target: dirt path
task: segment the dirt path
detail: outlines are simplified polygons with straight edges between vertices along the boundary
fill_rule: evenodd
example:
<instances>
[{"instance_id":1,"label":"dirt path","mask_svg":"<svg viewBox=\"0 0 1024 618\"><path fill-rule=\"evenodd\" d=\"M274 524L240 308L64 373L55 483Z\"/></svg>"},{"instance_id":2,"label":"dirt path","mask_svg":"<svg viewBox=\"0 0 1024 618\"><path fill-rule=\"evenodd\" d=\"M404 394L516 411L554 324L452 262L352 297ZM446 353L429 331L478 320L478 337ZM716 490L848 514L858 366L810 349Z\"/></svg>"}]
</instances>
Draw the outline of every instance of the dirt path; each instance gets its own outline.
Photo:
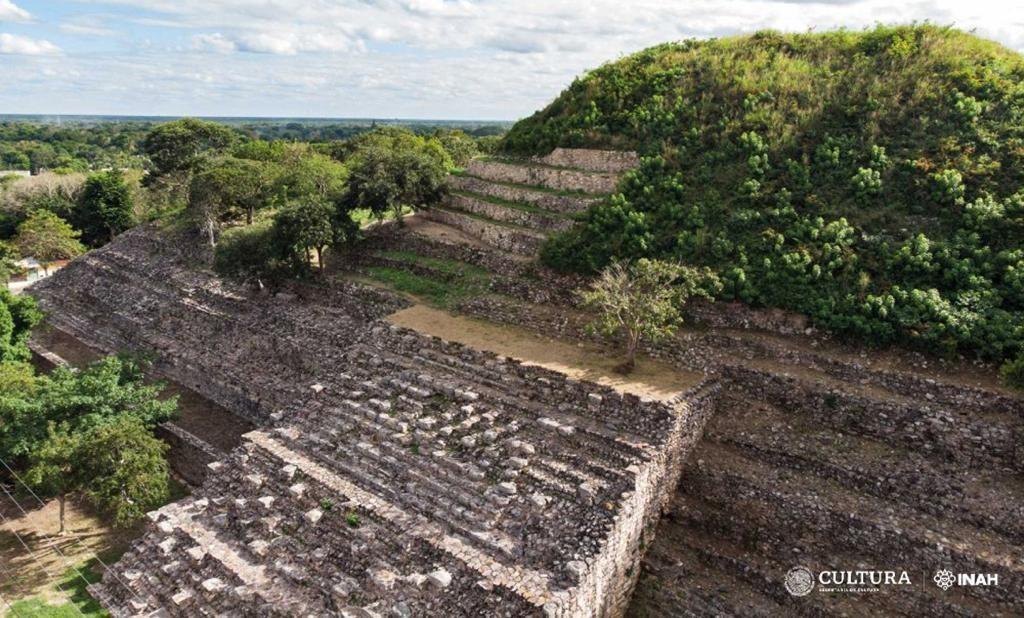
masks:
<instances>
[{"instance_id":1,"label":"dirt path","mask_svg":"<svg viewBox=\"0 0 1024 618\"><path fill-rule=\"evenodd\" d=\"M79 567L97 555L110 557L112 553L123 551L139 533L138 529L115 530L109 527L89 509L73 501L67 503L66 519L68 534L63 537L54 536L59 528L59 506L56 500L48 501L44 508L32 497L16 497L17 503L0 491L0 592L9 602L41 594L49 601L67 601L54 584L74 567ZM23 514L18 505L28 513Z\"/></svg>"},{"instance_id":2,"label":"dirt path","mask_svg":"<svg viewBox=\"0 0 1024 618\"><path fill-rule=\"evenodd\" d=\"M523 329L492 323L478 319L452 315L444 311L421 305L416 305L387 317L391 323L475 348L514 358L528 364L542 367L563 373L573 378L590 381L647 399L664 400L670 399L701 379L698 373L681 371L668 365L639 357L636 371L628 376L617 374L612 370L622 360L591 344L574 344L548 337L543 337Z\"/></svg>"}]
</instances>

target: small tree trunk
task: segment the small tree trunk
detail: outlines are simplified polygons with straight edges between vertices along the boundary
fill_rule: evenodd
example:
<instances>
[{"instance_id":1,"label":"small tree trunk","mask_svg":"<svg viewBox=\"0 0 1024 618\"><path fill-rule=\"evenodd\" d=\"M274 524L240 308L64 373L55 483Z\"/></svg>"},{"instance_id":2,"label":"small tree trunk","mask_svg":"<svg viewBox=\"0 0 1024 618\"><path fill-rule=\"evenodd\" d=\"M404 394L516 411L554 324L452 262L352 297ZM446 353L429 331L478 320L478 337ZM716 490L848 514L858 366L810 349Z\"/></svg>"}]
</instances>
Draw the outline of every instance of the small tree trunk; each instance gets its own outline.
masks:
<instances>
[{"instance_id":1,"label":"small tree trunk","mask_svg":"<svg viewBox=\"0 0 1024 618\"><path fill-rule=\"evenodd\" d=\"M215 224L212 219L208 218L204 223L204 226L208 241L210 247L216 247Z\"/></svg>"},{"instance_id":2,"label":"small tree trunk","mask_svg":"<svg viewBox=\"0 0 1024 618\"><path fill-rule=\"evenodd\" d=\"M321 274L325 271L325 267L323 255L324 249L318 247L315 251L317 256L318 264L318 268Z\"/></svg>"},{"instance_id":3,"label":"small tree trunk","mask_svg":"<svg viewBox=\"0 0 1024 618\"><path fill-rule=\"evenodd\" d=\"M59 504L59 528L58 535L63 537L66 533L65 510L66 498L65 494L60 494L58 498Z\"/></svg>"},{"instance_id":4,"label":"small tree trunk","mask_svg":"<svg viewBox=\"0 0 1024 618\"><path fill-rule=\"evenodd\" d=\"M254 218L254 209L250 207L250 208L247 209L247 214L246 221L247 225L252 225Z\"/></svg>"},{"instance_id":5,"label":"small tree trunk","mask_svg":"<svg viewBox=\"0 0 1024 618\"><path fill-rule=\"evenodd\" d=\"M635 368L635 360L639 342L639 335L629 332L627 335L627 342L626 357L623 363L614 369L621 374L630 374Z\"/></svg>"}]
</instances>

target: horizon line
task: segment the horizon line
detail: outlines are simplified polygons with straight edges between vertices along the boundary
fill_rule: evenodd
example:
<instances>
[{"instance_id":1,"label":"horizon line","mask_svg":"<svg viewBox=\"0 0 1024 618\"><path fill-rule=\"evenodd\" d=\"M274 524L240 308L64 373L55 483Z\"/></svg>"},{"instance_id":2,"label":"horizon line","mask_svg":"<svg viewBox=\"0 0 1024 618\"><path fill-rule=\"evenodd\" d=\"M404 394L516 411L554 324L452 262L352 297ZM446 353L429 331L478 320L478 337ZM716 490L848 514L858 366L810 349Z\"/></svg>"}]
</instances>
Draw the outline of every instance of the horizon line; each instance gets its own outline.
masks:
<instances>
[{"instance_id":1,"label":"horizon line","mask_svg":"<svg viewBox=\"0 0 1024 618\"><path fill-rule=\"evenodd\" d=\"M432 122L452 122L501 124L516 123L515 119L452 118L377 117L343 116L316 116L228 115L156 114L150 115L138 114L46 113L34 113L0 112L0 118L15 117L24 117L43 118L50 117L73 118L128 118L151 119L180 119L187 118L210 119L241 120L327 120L407 122L427 123Z\"/></svg>"}]
</instances>

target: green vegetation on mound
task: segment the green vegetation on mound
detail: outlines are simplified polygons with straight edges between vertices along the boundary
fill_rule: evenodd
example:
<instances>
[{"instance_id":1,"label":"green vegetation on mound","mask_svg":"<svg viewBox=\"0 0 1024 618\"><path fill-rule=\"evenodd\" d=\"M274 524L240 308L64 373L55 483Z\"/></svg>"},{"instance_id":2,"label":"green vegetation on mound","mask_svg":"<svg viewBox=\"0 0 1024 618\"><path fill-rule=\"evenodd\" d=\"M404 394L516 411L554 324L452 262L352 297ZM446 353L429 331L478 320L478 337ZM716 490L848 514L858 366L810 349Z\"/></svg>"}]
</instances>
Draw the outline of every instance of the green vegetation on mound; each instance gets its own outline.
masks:
<instances>
[{"instance_id":1,"label":"green vegetation on mound","mask_svg":"<svg viewBox=\"0 0 1024 618\"><path fill-rule=\"evenodd\" d=\"M644 157L641 168L624 178L620 193L590 211L581 227L548 243L542 257L556 267L595 272L616 258L654 257L713 267L725 283L720 297L803 312L828 329L875 343L910 342L945 353L974 352L991 359L1013 358L1024 350L1024 57L998 45L952 29L927 25L796 35L762 32L752 36L661 45L606 65L577 80L551 106L514 126L501 145L508 154L541 154L557 146L638 149Z\"/></svg>"}]
</instances>

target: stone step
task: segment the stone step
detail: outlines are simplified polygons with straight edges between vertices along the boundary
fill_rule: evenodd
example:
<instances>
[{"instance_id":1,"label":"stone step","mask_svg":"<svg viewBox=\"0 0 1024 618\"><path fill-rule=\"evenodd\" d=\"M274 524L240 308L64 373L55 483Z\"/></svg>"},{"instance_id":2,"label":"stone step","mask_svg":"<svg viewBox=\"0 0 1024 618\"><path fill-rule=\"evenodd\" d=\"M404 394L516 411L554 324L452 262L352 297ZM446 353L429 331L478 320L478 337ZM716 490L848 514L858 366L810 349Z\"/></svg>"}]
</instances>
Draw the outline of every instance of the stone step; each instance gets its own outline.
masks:
<instances>
[{"instance_id":1,"label":"stone step","mask_svg":"<svg viewBox=\"0 0 1024 618\"><path fill-rule=\"evenodd\" d=\"M455 175L450 178L449 184L454 190L474 193L513 202L523 203L542 209L567 214L578 214L584 212L591 206L601 201L600 198L569 195L562 193L542 190L522 185L492 181L467 175Z\"/></svg>"},{"instance_id":2,"label":"stone step","mask_svg":"<svg viewBox=\"0 0 1024 618\"><path fill-rule=\"evenodd\" d=\"M705 442L699 447L682 477L676 504L692 505L695 498L715 509L694 512L694 521L711 531L732 537L735 541L752 540L763 555L789 555L796 549L801 557L813 557L825 563L838 553L851 556L858 562L883 565L920 573L946 567L958 573L997 573L1005 586L989 588L968 588L968 595L982 602L1024 610L1024 598L1018 594L1024 573L1024 556L1010 539L992 531L932 516L899 503L860 493L837 481L794 470L774 468L723 445Z\"/></svg>"},{"instance_id":3,"label":"stone step","mask_svg":"<svg viewBox=\"0 0 1024 618\"><path fill-rule=\"evenodd\" d=\"M984 470L1008 470L1024 472L1024 420L1015 414L1004 412L981 413L927 400L922 401L899 394L836 378L804 368L790 368L783 373L773 366L746 361L724 365L722 373L737 394L747 399L767 402L791 414L803 415L837 430L878 439L897 448L955 462L959 465Z\"/></svg>"},{"instance_id":4,"label":"stone step","mask_svg":"<svg viewBox=\"0 0 1024 618\"><path fill-rule=\"evenodd\" d=\"M545 188L550 190L594 196L612 193L618 185L619 175L614 173L592 172L555 167L528 162L518 161L478 159L471 162L466 169L467 174L486 180Z\"/></svg>"},{"instance_id":5,"label":"stone step","mask_svg":"<svg viewBox=\"0 0 1024 618\"><path fill-rule=\"evenodd\" d=\"M660 528L651 555L665 554L721 572L741 583L742 598L751 598L751 593L765 596L784 610L776 614L819 617L902 616L934 615L979 618L990 616L1008 617L1015 615L1011 607L976 598L956 589L942 591L929 579L934 571L906 568L893 559L879 561L825 546L815 553L766 553L755 547L757 536L738 539L721 534L708 514L714 510L696 499L690 502L692 510L679 516L669 525ZM790 595L783 584L786 573L799 565L816 573L822 570L856 571L861 570L906 570L911 582L908 586L883 586L876 592L849 593L820 591L820 582L810 594L800 597ZM683 608L690 607L690 598L683 583Z\"/></svg>"},{"instance_id":6,"label":"stone step","mask_svg":"<svg viewBox=\"0 0 1024 618\"><path fill-rule=\"evenodd\" d=\"M572 228L576 222L572 219L560 214L540 210L533 207L522 207L513 203L503 203L492 198L475 194L462 192L453 192L446 197L444 204L449 208L532 229L542 233L563 232Z\"/></svg>"},{"instance_id":7,"label":"stone step","mask_svg":"<svg viewBox=\"0 0 1024 618\"><path fill-rule=\"evenodd\" d=\"M622 173L637 168L640 164L640 157L635 151L624 151L566 148L556 148L548 155L534 158L537 162L547 165L591 171L595 172Z\"/></svg>"},{"instance_id":8,"label":"stone step","mask_svg":"<svg viewBox=\"0 0 1024 618\"><path fill-rule=\"evenodd\" d=\"M684 542L691 531L676 521L663 520L654 542L643 559L642 570L626 618L661 618L739 616L754 618L770 618L794 614L785 606L787 600L766 594L734 573L730 567L721 568L699 551Z\"/></svg>"},{"instance_id":9,"label":"stone step","mask_svg":"<svg viewBox=\"0 0 1024 618\"><path fill-rule=\"evenodd\" d=\"M834 480L878 498L899 501L908 506L933 515L996 531L1024 545L1024 477L1008 469L973 469L953 464L943 459L896 448L879 440L841 432L807 417L784 412L769 403L727 395L720 400L717 412L705 429L705 439L736 448L751 458L779 467L786 467Z\"/></svg>"},{"instance_id":10,"label":"stone step","mask_svg":"<svg viewBox=\"0 0 1024 618\"><path fill-rule=\"evenodd\" d=\"M502 223L481 217L439 207L435 207L423 212L423 216L436 222L448 225L478 238L484 243L505 251L525 256L535 256L546 239L545 235L529 229Z\"/></svg>"}]
</instances>

